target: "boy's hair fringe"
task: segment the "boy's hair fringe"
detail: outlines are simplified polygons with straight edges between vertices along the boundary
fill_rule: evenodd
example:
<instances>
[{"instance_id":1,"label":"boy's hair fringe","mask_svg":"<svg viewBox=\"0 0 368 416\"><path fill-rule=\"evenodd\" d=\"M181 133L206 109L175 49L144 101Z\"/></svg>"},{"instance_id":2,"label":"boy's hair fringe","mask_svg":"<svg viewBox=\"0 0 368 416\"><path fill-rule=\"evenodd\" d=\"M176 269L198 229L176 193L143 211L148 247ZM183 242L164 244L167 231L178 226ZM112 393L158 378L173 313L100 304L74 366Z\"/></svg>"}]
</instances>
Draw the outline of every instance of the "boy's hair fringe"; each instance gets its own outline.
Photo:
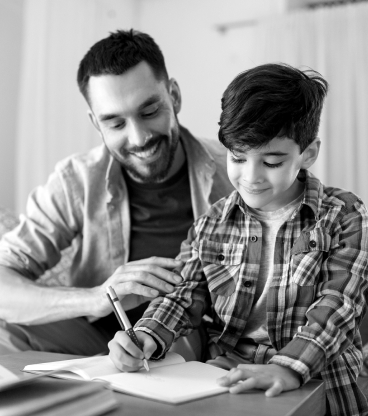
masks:
<instances>
[{"instance_id":1,"label":"boy's hair fringe","mask_svg":"<svg viewBox=\"0 0 368 416\"><path fill-rule=\"evenodd\" d=\"M320 121L320 117L324 100L328 90L328 83L319 73L310 69L303 71L281 63L261 65L241 73L232 81L225 91L222 98L222 111L219 123L220 127L218 135L222 144L231 151L242 151L259 148L267 144L275 137L287 137L294 140L300 147L301 154L317 137Z\"/></svg>"}]
</instances>

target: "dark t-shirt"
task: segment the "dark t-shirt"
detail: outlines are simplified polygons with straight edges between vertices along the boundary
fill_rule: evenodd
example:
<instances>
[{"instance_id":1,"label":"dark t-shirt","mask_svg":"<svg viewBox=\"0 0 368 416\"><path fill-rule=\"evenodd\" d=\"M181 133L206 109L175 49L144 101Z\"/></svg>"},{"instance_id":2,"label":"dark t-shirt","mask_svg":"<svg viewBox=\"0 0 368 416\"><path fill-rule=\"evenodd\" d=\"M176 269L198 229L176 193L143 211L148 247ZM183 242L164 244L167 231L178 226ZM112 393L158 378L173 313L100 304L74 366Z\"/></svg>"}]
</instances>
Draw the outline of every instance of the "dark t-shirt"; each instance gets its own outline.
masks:
<instances>
[{"instance_id":1,"label":"dark t-shirt","mask_svg":"<svg viewBox=\"0 0 368 416\"><path fill-rule=\"evenodd\" d=\"M187 237L187 233L194 220L190 195L189 177L186 163L182 168L173 176L165 182L156 184L143 184L135 182L125 174L128 189L131 218L131 237L129 261L137 260L154 256L174 258L180 252L180 244Z\"/></svg>"},{"instance_id":2,"label":"dark t-shirt","mask_svg":"<svg viewBox=\"0 0 368 416\"><path fill-rule=\"evenodd\" d=\"M142 184L134 181L123 171L127 185L129 197L131 220L131 237L129 261L138 260L154 256L173 258L179 253L181 242L187 237L187 233L194 220L190 195L189 176L186 162L177 173L165 182L157 184ZM111 313L93 323L96 329L107 334L111 338L121 329L115 315ZM126 312L132 325L140 319L147 307L148 302Z\"/></svg>"}]
</instances>

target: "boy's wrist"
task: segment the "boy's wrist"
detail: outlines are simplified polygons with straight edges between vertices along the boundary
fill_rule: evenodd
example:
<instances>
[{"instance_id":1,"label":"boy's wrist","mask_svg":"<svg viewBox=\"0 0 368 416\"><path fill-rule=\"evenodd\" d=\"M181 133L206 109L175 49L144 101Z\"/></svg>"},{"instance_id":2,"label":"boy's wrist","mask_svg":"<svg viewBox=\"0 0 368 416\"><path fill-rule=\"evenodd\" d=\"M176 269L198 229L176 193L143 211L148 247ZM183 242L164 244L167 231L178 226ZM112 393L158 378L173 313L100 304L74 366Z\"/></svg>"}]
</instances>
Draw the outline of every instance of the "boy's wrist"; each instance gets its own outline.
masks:
<instances>
[{"instance_id":1,"label":"boy's wrist","mask_svg":"<svg viewBox=\"0 0 368 416\"><path fill-rule=\"evenodd\" d=\"M282 367L283 367L284 371L285 369L287 373L290 374L290 377L298 381L300 387L303 383L303 378L301 374L294 370L289 367L279 366Z\"/></svg>"}]
</instances>

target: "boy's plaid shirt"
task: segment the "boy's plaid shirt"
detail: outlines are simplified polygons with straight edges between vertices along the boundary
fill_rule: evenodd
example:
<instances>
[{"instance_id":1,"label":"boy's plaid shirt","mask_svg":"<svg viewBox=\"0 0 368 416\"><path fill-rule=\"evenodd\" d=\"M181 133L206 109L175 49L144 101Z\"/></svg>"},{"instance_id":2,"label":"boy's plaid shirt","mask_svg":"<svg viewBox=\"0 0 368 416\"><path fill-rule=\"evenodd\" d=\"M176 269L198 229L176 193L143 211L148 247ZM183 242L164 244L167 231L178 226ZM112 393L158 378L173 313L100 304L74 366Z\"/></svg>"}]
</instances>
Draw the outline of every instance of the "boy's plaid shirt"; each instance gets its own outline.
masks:
<instances>
[{"instance_id":1,"label":"boy's plaid shirt","mask_svg":"<svg viewBox=\"0 0 368 416\"><path fill-rule=\"evenodd\" d=\"M361 339L357 329L366 309L365 295L368 285L368 218L367 211L361 200L353 194L336 188L325 187L308 171L300 171L299 179L306 182L303 202L288 221L281 227L277 235L274 259L274 277L269 289L267 301L267 324L270 342L278 352L269 362L289 367L298 372L305 383L312 377L322 377L325 382L331 415L357 415L368 414L367 401L355 382L362 364ZM189 332L200 323L201 317L208 305L212 305L214 323L210 333L210 351L213 356L232 350L241 336L253 303L259 269L262 241L262 229L260 223L250 215L245 204L238 193L234 192L214 204L208 213L198 219L189 232L187 240L182 243L180 257L186 265L180 272L184 280L173 293L152 301L143 318L137 323L136 328L151 333L162 347L159 356L167 351L174 339Z\"/></svg>"}]
</instances>

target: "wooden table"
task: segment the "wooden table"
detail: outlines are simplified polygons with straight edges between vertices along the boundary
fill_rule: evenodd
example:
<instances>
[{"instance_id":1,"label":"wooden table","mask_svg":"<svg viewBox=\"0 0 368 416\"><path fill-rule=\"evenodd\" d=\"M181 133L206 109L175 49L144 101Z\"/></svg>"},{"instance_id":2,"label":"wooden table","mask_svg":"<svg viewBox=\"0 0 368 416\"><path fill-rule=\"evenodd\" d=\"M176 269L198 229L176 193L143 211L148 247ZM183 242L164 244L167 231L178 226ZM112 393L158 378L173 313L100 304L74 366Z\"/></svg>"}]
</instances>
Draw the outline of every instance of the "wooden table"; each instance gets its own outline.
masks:
<instances>
[{"instance_id":1,"label":"wooden table","mask_svg":"<svg viewBox=\"0 0 368 416\"><path fill-rule=\"evenodd\" d=\"M118 409L109 413L109 416L127 415L132 416L163 416L167 415L184 416L192 416L196 415L207 416L302 416L323 416L325 412L325 393L324 384L318 380L312 380L300 389L283 393L279 397L267 398L262 391L254 391L243 394L235 395L227 393L178 405L170 405L127 395L119 393L114 393L120 405ZM21 372L25 365L43 362L79 358L76 356L61 354L28 351L0 356L0 364L22 377L30 377L27 373Z\"/></svg>"}]
</instances>

